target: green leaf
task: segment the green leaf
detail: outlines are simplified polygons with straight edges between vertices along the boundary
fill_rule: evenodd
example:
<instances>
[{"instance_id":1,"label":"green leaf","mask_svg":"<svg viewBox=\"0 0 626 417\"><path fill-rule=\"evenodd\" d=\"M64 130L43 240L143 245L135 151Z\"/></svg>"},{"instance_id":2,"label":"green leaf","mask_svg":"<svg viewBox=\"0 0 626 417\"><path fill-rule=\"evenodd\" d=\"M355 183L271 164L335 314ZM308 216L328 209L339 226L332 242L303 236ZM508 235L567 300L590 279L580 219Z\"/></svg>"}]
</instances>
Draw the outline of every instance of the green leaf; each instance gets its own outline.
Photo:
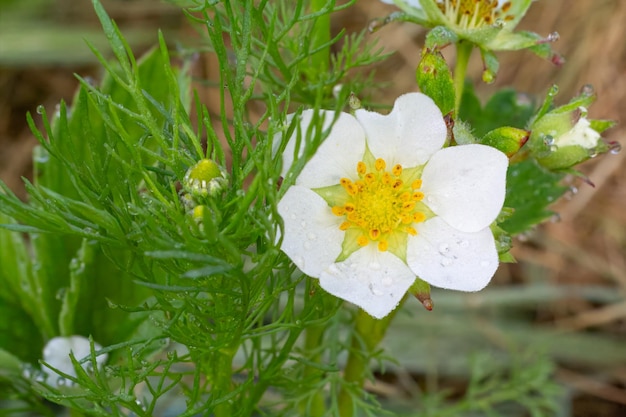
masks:
<instances>
[{"instance_id":1,"label":"green leaf","mask_svg":"<svg viewBox=\"0 0 626 417\"><path fill-rule=\"evenodd\" d=\"M455 98L455 92L453 79L448 66L441 53L437 50L429 50L427 49L423 51L421 60L416 71L416 77L420 90L425 94L432 98L444 115L449 113L454 110Z\"/></svg>"},{"instance_id":2,"label":"green leaf","mask_svg":"<svg viewBox=\"0 0 626 417\"><path fill-rule=\"evenodd\" d=\"M514 209L513 215L498 225L511 235L522 233L553 215L547 207L563 195L567 188L559 184L565 174L548 172L531 159L526 161L510 166L507 175L507 185L505 206Z\"/></svg>"},{"instance_id":3,"label":"green leaf","mask_svg":"<svg viewBox=\"0 0 626 417\"><path fill-rule=\"evenodd\" d=\"M462 120L469 122L474 129L475 135L482 137L490 131L503 126L509 126L521 129L525 128L534 111L534 107L533 103L527 100L521 99L517 92L512 89L501 89L492 96L484 107L481 106L480 102L475 93L471 84L466 84L463 93L459 115Z\"/></svg>"}]
</instances>

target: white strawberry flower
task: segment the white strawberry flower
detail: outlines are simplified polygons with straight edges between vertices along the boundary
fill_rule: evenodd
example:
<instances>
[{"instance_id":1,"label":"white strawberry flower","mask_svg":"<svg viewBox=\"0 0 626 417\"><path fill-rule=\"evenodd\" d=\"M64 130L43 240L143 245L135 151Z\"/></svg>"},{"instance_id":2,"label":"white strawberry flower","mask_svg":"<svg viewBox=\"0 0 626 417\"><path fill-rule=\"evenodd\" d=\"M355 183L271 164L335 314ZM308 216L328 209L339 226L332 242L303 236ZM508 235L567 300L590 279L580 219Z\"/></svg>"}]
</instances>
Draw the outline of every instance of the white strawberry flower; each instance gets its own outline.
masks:
<instances>
[{"instance_id":1,"label":"white strawberry flower","mask_svg":"<svg viewBox=\"0 0 626 417\"><path fill-rule=\"evenodd\" d=\"M484 145L472 144L445 148L447 128L440 110L430 98L420 93L409 93L398 98L390 114L386 115L358 109L354 116L344 113L339 114L328 135L279 202L278 210L284 221L284 233L281 248L305 274L319 279L322 288L334 295L357 305L374 317L381 318L393 311L417 277L437 287L465 291L478 291L488 284L498 265L498 254L490 227L503 207L508 159L502 152ZM286 147L283 156L283 177L287 173L294 160L298 132L294 132ZM310 109L302 113L299 127L302 137L307 132L314 114ZM327 128L334 116L333 112L323 112Z\"/></svg>"}]
</instances>

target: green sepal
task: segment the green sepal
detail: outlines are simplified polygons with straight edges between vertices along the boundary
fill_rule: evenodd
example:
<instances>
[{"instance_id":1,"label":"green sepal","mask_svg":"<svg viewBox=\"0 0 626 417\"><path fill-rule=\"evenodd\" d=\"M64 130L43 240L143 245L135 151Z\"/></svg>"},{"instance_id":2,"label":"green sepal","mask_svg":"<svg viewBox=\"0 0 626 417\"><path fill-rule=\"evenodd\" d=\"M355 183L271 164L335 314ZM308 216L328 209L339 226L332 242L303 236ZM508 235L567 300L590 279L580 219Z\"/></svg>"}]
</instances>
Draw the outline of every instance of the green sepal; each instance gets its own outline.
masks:
<instances>
[{"instance_id":1,"label":"green sepal","mask_svg":"<svg viewBox=\"0 0 626 417\"><path fill-rule=\"evenodd\" d=\"M449 113L454 110L455 96L455 92L453 79L448 66L442 55L438 50L424 49L421 59L416 72L416 79L419 87L422 92L432 98L444 115Z\"/></svg>"},{"instance_id":2,"label":"green sepal","mask_svg":"<svg viewBox=\"0 0 626 417\"><path fill-rule=\"evenodd\" d=\"M590 124L590 127L594 130L599 133L602 133L610 128L614 127L617 123L616 121L610 120L601 120L597 119L595 120L589 120Z\"/></svg>"},{"instance_id":3,"label":"green sepal","mask_svg":"<svg viewBox=\"0 0 626 417\"><path fill-rule=\"evenodd\" d=\"M456 33L451 30L447 27L443 26L438 26L429 31L425 40L425 47L430 50L439 49L445 46L450 44L454 44L459 42L459 38Z\"/></svg>"},{"instance_id":4,"label":"green sepal","mask_svg":"<svg viewBox=\"0 0 626 417\"><path fill-rule=\"evenodd\" d=\"M530 132L526 130L507 126L497 128L489 132L480 139L479 143L490 146L503 152L510 158L519 151L522 146L528 141Z\"/></svg>"},{"instance_id":5,"label":"green sepal","mask_svg":"<svg viewBox=\"0 0 626 417\"><path fill-rule=\"evenodd\" d=\"M566 146L558 148L544 157L536 157L537 161L543 166L551 170L558 171L567 169L579 164L599 154L607 152L609 148L604 141L598 140L597 145L591 149L585 149L584 147L575 145Z\"/></svg>"},{"instance_id":6,"label":"green sepal","mask_svg":"<svg viewBox=\"0 0 626 417\"><path fill-rule=\"evenodd\" d=\"M431 311L433 308L433 302L431 298L430 288L430 284L425 281L421 279L416 277L415 281L411 286L408 291L411 294L421 302L427 310Z\"/></svg>"}]
</instances>

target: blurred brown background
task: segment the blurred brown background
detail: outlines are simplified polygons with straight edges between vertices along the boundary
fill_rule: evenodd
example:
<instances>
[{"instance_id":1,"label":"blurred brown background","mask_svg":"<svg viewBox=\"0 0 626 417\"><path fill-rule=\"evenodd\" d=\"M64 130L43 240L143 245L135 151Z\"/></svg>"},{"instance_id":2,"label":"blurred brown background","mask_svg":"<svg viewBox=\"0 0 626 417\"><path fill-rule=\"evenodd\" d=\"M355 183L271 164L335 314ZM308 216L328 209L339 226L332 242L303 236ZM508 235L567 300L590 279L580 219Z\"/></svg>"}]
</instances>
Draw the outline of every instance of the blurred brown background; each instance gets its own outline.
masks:
<instances>
[{"instance_id":1,"label":"blurred brown background","mask_svg":"<svg viewBox=\"0 0 626 417\"><path fill-rule=\"evenodd\" d=\"M597 305L575 298L550 305L536 305L535 321L558 330L606 334L623 340L626 346L626 150L617 154L598 157L584 164L580 169L595 183L593 187L573 178L566 179L573 191L553 208L560 215L517 242L514 252L520 263L502 266L496 277L496 285L534 281L605 286L620 294L621 302ZM26 125L25 114L43 104L50 114L60 100L70 101L77 85L73 73L97 78L100 71L82 37L88 39L104 50L104 40L89 1L55 0L9 1L0 1L0 178L21 196L25 197L20 176L31 177L31 151L36 142ZM566 103L585 84L593 84L599 98L590 110L591 118L612 119L622 123L605 134L605 138L626 145L624 122L626 115L626 0L542 0L534 3L520 27L544 35L557 31L561 39L552 46L568 60L560 69L528 52L500 52L501 67L496 84L488 86L477 82L479 94L484 97L501 87L510 85L541 100L550 85L559 84L558 103ZM119 24L138 54L156 40L156 28L161 28L173 46L178 38L182 43L192 33L179 10L157 0L103 0L108 12ZM574 412L575 416L626 416L626 363L620 363L608 372L597 373L592 369L558 369L558 379L576 392ZM417 89L413 77L423 39L423 31L410 24L391 24L370 36L380 38L380 45L396 54L376 68L377 79L390 82L385 91L375 92L374 96L389 104L401 93ZM358 0L354 7L337 15L333 23L334 30L360 31L374 18L384 16L396 9L375 0ZM478 57L474 56L470 66L471 76L478 81L481 67Z\"/></svg>"}]
</instances>

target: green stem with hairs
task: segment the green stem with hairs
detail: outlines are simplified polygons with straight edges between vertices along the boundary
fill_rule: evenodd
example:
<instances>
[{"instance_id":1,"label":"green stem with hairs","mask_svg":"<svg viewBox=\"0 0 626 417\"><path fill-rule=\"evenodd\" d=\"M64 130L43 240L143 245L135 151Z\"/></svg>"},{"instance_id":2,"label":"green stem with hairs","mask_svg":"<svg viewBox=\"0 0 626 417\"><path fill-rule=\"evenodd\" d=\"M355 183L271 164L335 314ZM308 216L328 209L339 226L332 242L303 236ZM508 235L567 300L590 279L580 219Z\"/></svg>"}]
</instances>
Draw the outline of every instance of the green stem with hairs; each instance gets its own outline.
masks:
<instances>
[{"instance_id":1,"label":"green stem with hairs","mask_svg":"<svg viewBox=\"0 0 626 417\"><path fill-rule=\"evenodd\" d=\"M472 43L460 41L456 44L457 52L454 76L455 98L455 116L458 117L462 97L465 83L465 79L469 60L473 47Z\"/></svg>"},{"instance_id":2,"label":"green stem with hairs","mask_svg":"<svg viewBox=\"0 0 626 417\"><path fill-rule=\"evenodd\" d=\"M345 382L355 388L360 389L362 388L369 369L369 364L372 354L383 338L392 319L399 308L399 306L387 316L379 320L372 317L362 310L359 310L356 318L355 327L352 338L350 351L344 372L344 378ZM354 417L355 411L352 390L344 388L340 391L338 399L339 415L342 417Z\"/></svg>"}]
</instances>

